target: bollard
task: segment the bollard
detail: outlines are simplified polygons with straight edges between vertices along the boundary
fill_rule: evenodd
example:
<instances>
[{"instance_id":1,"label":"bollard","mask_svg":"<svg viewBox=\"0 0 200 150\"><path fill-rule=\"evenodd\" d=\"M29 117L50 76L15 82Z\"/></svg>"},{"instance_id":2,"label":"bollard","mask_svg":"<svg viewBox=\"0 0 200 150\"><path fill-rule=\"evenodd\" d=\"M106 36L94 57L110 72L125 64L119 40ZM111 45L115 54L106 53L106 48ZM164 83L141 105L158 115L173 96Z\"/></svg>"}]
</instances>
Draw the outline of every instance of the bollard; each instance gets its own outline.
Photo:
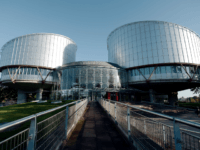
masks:
<instances>
[{"instance_id":1,"label":"bollard","mask_svg":"<svg viewBox=\"0 0 200 150\"><path fill-rule=\"evenodd\" d=\"M28 148L26 149L31 150L35 150L36 146L35 143L36 145L35 141L37 132L37 116L35 115L36 116L32 119L31 120L30 128L29 133L29 137Z\"/></svg>"},{"instance_id":2,"label":"bollard","mask_svg":"<svg viewBox=\"0 0 200 150\"><path fill-rule=\"evenodd\" d=\"M66 111L65 124L65 139L67 139L67 133L68 119L68 113L69 109L67 105L66 107Z\"/></svg>"},{"instance_id":3,"label":"bollard","mask_svg":"<svg viewBox=\"0 0 200 150\"><path fill-rule=\"evenodd\" d=\"M128 133L128 139L130 140L131 139L130 132L130 109L127 105L127 119Z\"/></svg>"},{"instance_id":4,"label":"bollard","mask_svg":"<svg viewBox=\"0 0 200 150\"><path fill-rule=\"evenodd\" d=\"M181 140L180 129L178 123L177 124L174 117L173 119L174 133L175 147L176 150L182 150Z\"/></svg>"}]
</instances>

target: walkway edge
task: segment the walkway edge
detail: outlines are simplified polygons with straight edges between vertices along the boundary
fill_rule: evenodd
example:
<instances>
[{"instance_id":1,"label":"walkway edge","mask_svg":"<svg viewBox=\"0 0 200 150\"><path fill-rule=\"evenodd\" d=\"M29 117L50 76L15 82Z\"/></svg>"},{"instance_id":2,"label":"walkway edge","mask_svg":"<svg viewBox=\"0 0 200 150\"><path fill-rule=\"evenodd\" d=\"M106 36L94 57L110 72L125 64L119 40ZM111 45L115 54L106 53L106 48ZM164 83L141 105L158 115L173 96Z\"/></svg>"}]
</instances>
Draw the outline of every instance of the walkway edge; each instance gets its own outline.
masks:
<instances>
[{"instance_id":1,"label":"walkway edge","mask_svg":"<svg viewBox=\"0 0 200 150\"><path fill-rule=\"evenodd\" d=\"M69 135L68 133L67 138L62 141L56 148L56 150L62 150L63 149L65 144L67 144L68 141L76 127L77 127L78 121L81 120L87 111L89 107L88 104L84 112L80 118L77 122L76 125L75 123L72 129L71 128ZM85 119L84 118L84 120L85 120Z\"/></svg>"},{"instance_id":2,"label":"walkway edge","mask_svg":"<svg viewBox=\"0 0 200 150\"><path fill-rule=\"evenodd\" d=\"M120 124L116 124L115 121L107 112L99 103L98 101L98 106L99 104L104 111L113 124L116 129L122 137L127 144L128 145L132 148L130 149L136 150L136 147L132 144L134 143L129 142L131 141L129 140L127 134L126 136L126 132L125 134L124 132L121 127L121 126L118 125Z\"/></svg>"}]
</instances>

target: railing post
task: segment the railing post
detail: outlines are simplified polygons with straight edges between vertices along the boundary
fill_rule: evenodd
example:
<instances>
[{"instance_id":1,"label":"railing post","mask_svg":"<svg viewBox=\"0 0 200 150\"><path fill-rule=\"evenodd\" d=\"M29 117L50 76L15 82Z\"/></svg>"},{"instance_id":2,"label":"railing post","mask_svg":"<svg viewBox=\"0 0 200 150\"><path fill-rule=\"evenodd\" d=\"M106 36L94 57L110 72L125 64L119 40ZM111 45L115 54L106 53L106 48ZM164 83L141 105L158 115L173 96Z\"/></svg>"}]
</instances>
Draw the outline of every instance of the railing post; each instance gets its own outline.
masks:
<instances>
[{"instance_id":1,"label":"railing post","mask_svg":"<svg viewBox=\"0 0 200 150\"><path fill-rule=\"evenodd\" d=\"M144 118L144 131L146 135L146 122Z\"/></svg>"},{"instance_id":2,"label":"railing post","mask_svg":"<svg viewBox=\"0 0 200 150\"><path fill-rule=\"evenodd\" d=\"M67 133L68 127L67 129L68 123L68 114L69 108L70 107L66 106L66 111L65 124L65 140L67 137Z\"/></svg>"},{"instance_id":3,"label":"railing post","mask_svg":"<svg viewBox=\"0 0 200 150\"><path fill-rule=\"evenodd\" d=\"M128 139L130 140L131 139L130 136L130 109L128 105L127 108L127 119L128 133Z\"/></svg>"},{"instance_id":4,"label":"railing post","mask_svg":"<svg viewBox=\"0 0 200 150\"><path fill-rule=\"evenodd\" d=\"M116 101L115 103L115 111L114 109L115 115L115 122L117 125L117 112Z\"/></svg>"},{"instance_id":5,"label":"railing post","mask_svg":"<svg viewBox=\"0 0 200 150\"><path fill-rule=\"evenodd\" d=\"M109 116L111 116L110 111L110 100L109 103Z\"/></svg>"},{"instance_id":6,"label":"railing post","mask_svg":"<svg viewBox=\"0 0 200 150\"><path fill-rule=\"evenodd\" d=\"M136 119L132 119L134 120L133 125L135 128L136 126Z\"/></svg>"},{"instance_id":7,"label":"railing post","mask_svg":"<svg viewBox=\"0 0 200 150\"><path fill-rule=\"evenodd\" d=\"M31 120L30 128L29 133L28 149L29 150L35 150L36 146L36 142L35 139L36 141L37 127L37 116L35 115L36 116L32 119Z\"/></svg>"},{"instance_id":8,"label":"railing post","mask_svg":"<svg viewBox=\"0 0 200 150\"><path fill-rule=\"evenodd\" d=\"M77 121L77 102L76 100L75 112L75 124Z\"/></svg>"},{"instance_id":9,"label":"railing post","mask_svg":"<svg viewBox=\"0 0 200 150\"><path fill-rule=\"evenodd\" d=\"M174 133L175 147L176 150L182 150L181 140L180 129L178 123L177 124L174 117L173 119Z\"/></svg>"},{"instance_id":10,"label":"railing post","mask_svg":"<svg viewBox=\"0 0 200 150\"><path fill-rule=\"evenodd\" d=\"M165 133L165 126L163 125L162 124L163 128L163 136L164 146L166 144Z\"/></svg>"}]
</instances>

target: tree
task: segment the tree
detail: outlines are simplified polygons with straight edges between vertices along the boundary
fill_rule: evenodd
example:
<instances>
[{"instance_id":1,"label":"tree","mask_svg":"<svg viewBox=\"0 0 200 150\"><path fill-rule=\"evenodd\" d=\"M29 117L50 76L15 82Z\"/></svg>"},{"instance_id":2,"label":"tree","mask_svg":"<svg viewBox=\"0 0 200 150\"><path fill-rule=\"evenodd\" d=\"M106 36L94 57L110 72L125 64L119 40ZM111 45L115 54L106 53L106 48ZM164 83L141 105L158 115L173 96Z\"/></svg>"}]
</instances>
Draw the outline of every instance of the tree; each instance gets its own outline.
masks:
<instances>
[{"instance_id":1,"label":"tree","mask_svg":"<svg viewBox=\"0 0 200 150\"><path fill-rule=\"evenodd\" d=\"M16 100L17 98L17 90L9 87L3 86L1 86L0 89L0 102L4 101L2 100L12 99Z\"/></svg>"},{"instance_id":2,"label":"tree","mask_svg":"<svg viewBox=\"0 0 200 150\"><path fill-rule=\"evenodd\" d=\"M195 94L200 93L200 87L197 87L189 89L195 93L192 94Z\"/></svg>"}]
</instances>

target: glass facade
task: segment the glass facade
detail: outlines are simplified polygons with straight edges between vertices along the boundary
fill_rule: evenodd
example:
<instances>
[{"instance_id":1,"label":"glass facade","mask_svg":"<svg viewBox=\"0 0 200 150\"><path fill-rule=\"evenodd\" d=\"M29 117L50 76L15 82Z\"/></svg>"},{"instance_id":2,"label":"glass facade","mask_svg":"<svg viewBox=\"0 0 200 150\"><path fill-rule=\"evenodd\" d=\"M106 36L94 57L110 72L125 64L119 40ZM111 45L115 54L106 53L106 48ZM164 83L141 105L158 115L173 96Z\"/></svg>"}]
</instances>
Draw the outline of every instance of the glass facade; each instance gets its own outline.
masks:
<instances>
[{"instance_id":1,"label":"glass facade","mask_svg":"<svg viewBox=\"0 0 200 150\"><path fill-rule=\"evenodd\" d=\"M158 21L140 21L142 22L137 22L124 25L114 30L108 37L107 41L108 57L108 61L115 63L123 67L127 68L139 66L152 64L167 63L189 63L200 64L200 59L199 61L200 53L200 37L196 33L189 29L185 27L175 24L166 22Z\"/></svg>"},{"instance_id":2,"label":"glass facade","mask_svg":"<svg viewBox=\"0 0 200 150\"><path fill-rule=\"evenodd\" d=\"M70 39L67 37L61 35L46 33L37 34L31 34L18 37L8 42L2 47L1 52L0 67L4 66L15 65L29 65L42 66L51 68L55 68L62 65L67 63L74 62L75 60L76 53L77 47L75 43Z\"/></svg>"},{"instance_id":3,"label":"glass facade","mask_svg":"<svg viewBox=\"0 0 200 150\"><path fill-rule=\"evenodd\" d=\"M93 61L87 62L88 61L84 62L78 62L70 63L69 65L62 68L62 79L61 88L62 90L69 89L76 87L87 89L92 89L97 87L100 88L115 88L124 87L126 84L126 72L124 69L112 66L112 65L106 62L91 62Z\"/></svg>"},{"instance_id":4,"label":"glass facade","mask_svg":"<svg viewBox=\"0 0 200 150\"><path fill-rule=\"evenodd\" d=\"M39 69L40 71L41 72L39 73L37 68L21 67L19 70L18 67L13 67L15 68L4 69L2 71L2 80L11 80L10 77L11 74L11 77L15 76L14 77L14 79L21 80L19 79L24 80L35 80L42 81L42 79L43 77L44 80L46 77L46 81L53 81L54 77L53 77L55 73L51 70L47 69ZM41 76L42 74L42 77L41 79ZM10 75L9 74L10 71ZM40 73L41 73L41 74L40 76ZM48 78L47 76L48 74ZM52 73L49 73L50 72Z\"/></svg>"},{"instance_id":5,"label":"glass facade","mask_svg":"<svg viewBox=\"0 0 200 150\"><path fill-rule=\"evenodd\" d=\"M134 69L129 70L128 73L128 81L130 82L145 81L146 83L146 79L149 79L149 78L150 77L150 81L151 80L155 80L174 79L189 79L193 77L193 80L200 80L200 68L199 66L196 70L196 66L183 66L183 67L179 65L174 65L172 66L157 66L156 68L154 67L149 67ZM150 75L152 74L151 78L150 76Z\"/></svg>"}]
</instances>

